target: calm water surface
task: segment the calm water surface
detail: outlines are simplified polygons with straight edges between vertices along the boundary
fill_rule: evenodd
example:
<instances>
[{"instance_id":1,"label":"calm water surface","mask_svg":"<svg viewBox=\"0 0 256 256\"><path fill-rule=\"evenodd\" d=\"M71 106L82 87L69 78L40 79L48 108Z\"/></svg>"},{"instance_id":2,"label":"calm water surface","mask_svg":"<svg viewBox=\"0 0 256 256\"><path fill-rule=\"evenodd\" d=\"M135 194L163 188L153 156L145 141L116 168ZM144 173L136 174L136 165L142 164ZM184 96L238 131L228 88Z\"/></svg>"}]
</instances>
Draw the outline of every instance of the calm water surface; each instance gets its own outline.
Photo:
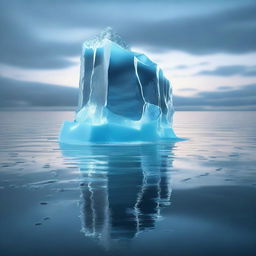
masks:
<instances>
[{"instance_id":1,"label":"calm water surface","mask_svg":"<svg viewBox=\"0 0 256 256\"><path fill-rule=\"evenodd\" d=\"M174 120L174 127L178 136L190 139L180 142L137 145L94 145L83 147L65 147L58 144L58 134L62 120L72 120L74 114L70 112L32 111L0 111L0 256L19 255L151 255L256 255L256 112L176 112Z\"/></svg>"}]
</instances>

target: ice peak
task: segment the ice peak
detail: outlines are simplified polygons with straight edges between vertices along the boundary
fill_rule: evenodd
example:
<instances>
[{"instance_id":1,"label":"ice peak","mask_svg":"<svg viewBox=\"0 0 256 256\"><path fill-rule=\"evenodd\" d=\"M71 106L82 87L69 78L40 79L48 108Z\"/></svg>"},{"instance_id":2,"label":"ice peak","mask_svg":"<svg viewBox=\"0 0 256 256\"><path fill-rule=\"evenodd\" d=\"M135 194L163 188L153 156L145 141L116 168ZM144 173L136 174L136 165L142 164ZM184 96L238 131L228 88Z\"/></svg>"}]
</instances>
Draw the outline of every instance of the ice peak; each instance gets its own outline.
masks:
<instances>
[{"instance_id":1,"label":"ice peak","mask_svg":"<svg viewBox=\"0 0 256 256\"><path fill-rule=\"evenodd\" d=\"M106 41L107 40L111 41L117 44L123 48L125 49L129 49L129 47L119 34L114 31L111 27L106 27L103 31L94 38L90 40L88 40L84 42L84 46L90 48L96 48L102 46L103 46Z\"/></svg>"}]
</instances>

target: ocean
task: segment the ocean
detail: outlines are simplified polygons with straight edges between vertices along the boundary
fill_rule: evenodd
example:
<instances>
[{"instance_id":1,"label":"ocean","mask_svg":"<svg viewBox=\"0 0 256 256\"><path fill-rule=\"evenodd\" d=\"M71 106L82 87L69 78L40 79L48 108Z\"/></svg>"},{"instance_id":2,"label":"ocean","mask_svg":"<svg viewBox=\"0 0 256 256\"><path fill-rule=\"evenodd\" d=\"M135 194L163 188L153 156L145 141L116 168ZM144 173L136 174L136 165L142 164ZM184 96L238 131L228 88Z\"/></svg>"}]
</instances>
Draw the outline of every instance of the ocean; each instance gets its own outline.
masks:
<instances>
[{"instance_id":1,"label":"ocean","mask_svg":"<svg viewBox=\"0 0 256 256\"><path fill-rule=\"evenodd\" d=\"M176 112L174 116L174 130L178 136L186 140L176 142L162 141L157 143L137 144L102 145L97 144L80 147L65 146L58 143L58 135L62 122L74 119L74 111L16 111L0 111L0 256L19 255L73 255L194 255L256 255L256 112Z\"/></svg>"}]
</instances>

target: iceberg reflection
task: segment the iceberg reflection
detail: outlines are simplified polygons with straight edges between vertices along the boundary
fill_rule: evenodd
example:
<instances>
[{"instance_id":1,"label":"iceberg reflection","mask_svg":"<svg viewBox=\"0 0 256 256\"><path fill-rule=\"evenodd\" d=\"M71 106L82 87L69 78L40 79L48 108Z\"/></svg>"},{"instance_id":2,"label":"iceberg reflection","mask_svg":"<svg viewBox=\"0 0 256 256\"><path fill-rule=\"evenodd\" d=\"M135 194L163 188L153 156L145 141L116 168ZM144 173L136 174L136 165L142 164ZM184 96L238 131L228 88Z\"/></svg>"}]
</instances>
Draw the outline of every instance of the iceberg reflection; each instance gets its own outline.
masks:
<instances>
[{"instance_id":1,"label":"iceberg reflection","mask_svg":"<svg viewBox=\"0 0 256 256\"><path fill-rule=\"evenodd\" d=\"M170 171L172 167L172 149L175 144L161 144L155 145L149 144L145 145L110 146L102 146L98 145L83 147L62 146L64 156L69 157L76 161L81 172L81 184L80 215L82 228L82 232L87 236L98 238L101 242L106 243L113 239L130 239L134 237L141 231L154 228L156 222L161 215L161 208L170 204L171 191L170 176Z\"/></svg>"}]
</instances>

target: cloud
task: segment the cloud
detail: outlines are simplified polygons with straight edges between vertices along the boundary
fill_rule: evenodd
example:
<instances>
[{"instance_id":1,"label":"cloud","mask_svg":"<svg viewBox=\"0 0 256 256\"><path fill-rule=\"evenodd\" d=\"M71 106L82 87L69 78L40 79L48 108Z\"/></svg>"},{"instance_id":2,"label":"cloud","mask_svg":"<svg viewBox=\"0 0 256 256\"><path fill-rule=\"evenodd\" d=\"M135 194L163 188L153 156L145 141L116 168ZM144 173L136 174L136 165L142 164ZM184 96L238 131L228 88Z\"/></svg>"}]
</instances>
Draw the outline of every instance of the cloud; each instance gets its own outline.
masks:
<instances>
[{"instance_id":1,"label":"cloud","mask_svg":"<svg viewBox=\"0 0 256 256\"><path fill-rule=\"evenodd\" d=\"M81 49L81 43L78 39L77 41L60 40L59 30L64 29L63 37L69 38L73 37L72 33L65 24L61 25L61 20L64 20L64 15L69 22L71 27L75 32L75 27L71 25L73 20L77 20L78 23L76 12L73 13L74 17L72 17L72 7L63 0L63 6L58 0L54 3L51 1L21 1L12 0L8 1L2 0L0 8L1 12L0 19L0 32L1 36L0 45L0 62L4 63L4 64L33 69L50 69L65 68L75 64L67 58L80 55ZM73 11L80 7L76 6Z\"/></svg>"},{"instance_id":2,"label":"cloud","mask_svg":"<svg viewBox=\"0 0 256 256\"><path fill-rule=\"evenodd\" d=\"M174 103L175 107L182 108L186 107L186 109L193 108L191 109L206 107L214 108L229 107L229 109L240 107L247 107L247 109L256 109L256 84L251 84L249 85L244 85L237 89L227 88L226 86L226 90L222 90L211 92L200 92L191 97L187 97L175 96L174 99Z\"/></svg>"},{"instance_id":3,"label":"cloud","mask_svg":"<svg viewBox=\"0 0 256 256\"><path fill-rule=\"evenodd\" d=\"M77 105L78 99L78 89L70 87L58 86L49 84L29 82L20 81L6 78L0 78L0 107L17 107L50 106L73 106Z\"/></svg>"},{"instance_id":4,"label":"cloud","mask_svg":"<svg viewBox=\"0 0 256 256\"><path fill-rule=\"evenodd\" d=\"M197 89L195 88L183 88L179 89L179 91L197 91Z\"/></svg>"},{"instance_id":5,"label":"cloud","mask_svg":"<svg viewBox=\"0 0 256 256\"><path fill-rule=\"evenodd\" d=\"M190 65L179 65L174 67L173 69L176 70L181 70L197 67L204 66L209 64L209 62L201 62L196 64Z\"/></svg>"},{"instance_id":6,"label":"cloud","mask_svg":"<svg viewBox=\"0 0 256 256\"><path fill-rule=\"evenodd\" d=\"M22 107L31 106L29 107L38 106L76 106L78 101L78 88L59 86L48 84L27 82L14 80L5 78L0 78L0 107ZM247 110L256 109L256 84L242 86L238 89L226 88L226 90L220 90L213 92L199 92L192 96L188 97L174 96L174 103L175 109L182 110L201 110L205 108L216 109L222 109L226 108L233 109L245 108Z\"/></svg>"},{"instance_id":7,"label":"cloud","mask_svg":"<svg viewBox=\"0 0 256 256\"><path fill-rule=\"evenodd\" d=\"M54 42L40 40L36 37L30 28L22 24L19 20L14 24L10 21L11 17L7 17L7 12L3 16L1 12L0 21L0 31L1 35L0 46L0 50L1 62L6 64L11 65L22 67L35 68L45 68L49 69L54 68L66 68L74 63L66 58L71 56L79 54L80 47L75 44L68 43Z\"/></svg>"},{"instance_id":8,"label":"cloud","mask_svg":"<svg viewBox=\"0 0 256 256\"><path fill-rule=\"evenodd\" d=\"M213 70L203 70L195 74L196 75L203 75L220 76L230 76L234 75L247 76L256 76L256 66L249 66L237 65L233 65L231 66L220 66Z\"/></svg>"},{"instance_id":9,"label":"cloud","mask_svg":"<svg viewBox=\"0 0 256 256\"><path fill-rule=\"evenodd\" d=\"M0 63L27 68L47 69L64 68L74 64L68 58L80 55L82 41L92 35L87 31L99 31L107 26L111 26L123 35L130 45L147 47L157 52L172 50L179 50L194 54L204 54L225 52L232 53L244 53L256 51L256 15L256 4L251 1L243 3L242 1L226 1L226 3L209 1L182 1L178 2L162 1L110 1L85 1L79 0L73 1L59 0L53 1L43 0L33 1L1 0L0 31L1 35L0 46Z\"/></svg>"},{"instance_id":10,"label":"cloud","mask_svg":"<svg viewBox=\"0 0 256 256\"><path fill-rule=\"evenodd\" d=\"M233 88L230 86L220 86L219 85L218 90L230 90Z\"/></svg>"},{"instance_id":11,"label":"cloud","mask_svg":"<svg viewBox=\"0 0 256 256\"><path fill-rule=\"evenodd\" d=\"M196 54L207 54L224 52L229 53L244 53L251 52L256 50L256 18L255 14L256 10L256 4L251 4L251 5L230 9L216 13L205 15L200 15L193 17L189 17L174 19L167 19L156 22L150 22L150 21L138 24L136 27L127 29L130 37L134 36L134 41L154 48L157 47L160 49L174 49Z\"/></svg>"}]
</instances>

